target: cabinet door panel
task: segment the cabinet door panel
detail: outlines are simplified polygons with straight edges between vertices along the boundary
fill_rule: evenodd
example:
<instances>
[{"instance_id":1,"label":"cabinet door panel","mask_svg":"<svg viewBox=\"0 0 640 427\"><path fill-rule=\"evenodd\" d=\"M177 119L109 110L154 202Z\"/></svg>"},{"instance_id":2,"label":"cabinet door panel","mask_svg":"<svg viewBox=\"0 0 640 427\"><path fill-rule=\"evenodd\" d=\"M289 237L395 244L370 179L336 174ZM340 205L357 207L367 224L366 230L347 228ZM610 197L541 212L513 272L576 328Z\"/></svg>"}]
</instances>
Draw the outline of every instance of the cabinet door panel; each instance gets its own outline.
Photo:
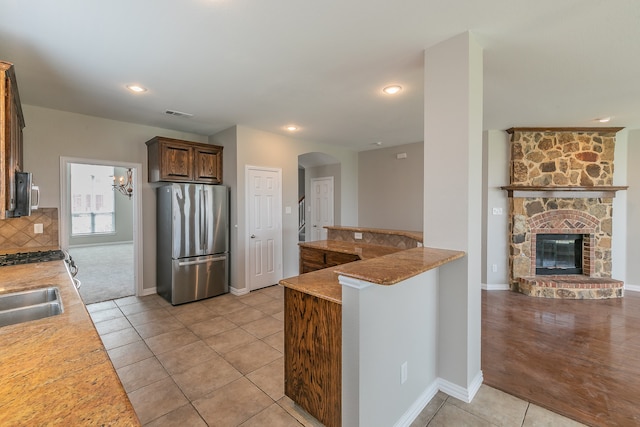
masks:
<instances>
[{"instance_id":1,"label":"cabinet door panel","mask_svg":"<svg viewBox=\"0 0 640 427\"><path fill-rule=\"evenodd\" d=\"M202 182L219 183L221 179L220 162L220 152L217 150L210 150L198 147L195 150L195 179Z\"/></svg>"},{"instance_id":2,"label":"cabinet door panel","mask_svg":"<svg viewBox=\"0 0 640 427\"><path fill-rule=\"evenodd\" d=\"M193 171L192 160L191 147L174 144L163 144L161 148L161 152L160 154L162 158L161 177L165 180L182 180L189 181L193 179L192 169Z\"/></svg>"}]
</instances>

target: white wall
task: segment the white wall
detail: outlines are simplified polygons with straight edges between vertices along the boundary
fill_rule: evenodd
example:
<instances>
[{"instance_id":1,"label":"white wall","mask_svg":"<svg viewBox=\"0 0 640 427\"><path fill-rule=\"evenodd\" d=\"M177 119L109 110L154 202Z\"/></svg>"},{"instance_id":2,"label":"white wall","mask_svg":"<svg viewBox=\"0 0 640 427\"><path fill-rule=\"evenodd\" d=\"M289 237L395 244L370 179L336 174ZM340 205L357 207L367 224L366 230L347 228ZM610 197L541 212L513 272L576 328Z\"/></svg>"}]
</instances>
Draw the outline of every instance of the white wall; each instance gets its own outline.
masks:
<instances>
[{"instance_id":1,"label":"white wall","mask_svg":"<svg viewBox=\"0 0 640 427\"><path fill-rule=\"evenodd\" d=\"M423 185L439 185L439 183L424 183L424 146L422 142L409 144L360 152L358 158L359 167L358 180L359 187L358 192L358 225L364 227L395 229L419 231L423 231ZM397 159L398 153L405 153L407 158Z\"/></svg>"},{"instance_id":2,"label":"white wall","mask_svg":"<svg viewBox=\"0 0 640 427\"><path fill-rule=\"evenodd\" d=\"M627 270L626 279L626 284L632 286L636 291L640 291L640 262L638 262L638 254L640 254L640 211L640 166L640 130L637 129L628 131L627 140L627 184L629 188L626 192L627 208L626 217L627 221L626 225L626 229L620 231L626 234L626 266ZM616 175L618 170L617 164L618 159L616 156ZM617 223L613 226L618 227Z\"/></svg>"},{"instance_id":3,"label":"white wall","mask_svg":"<svg viewBox=\"0 0 640 427\"><path fill-rule=\"evenodd\" d=\"M481 379L480 360L482 225L482 50L470 33L464 33L425 50L425 73L424 202L424 246L465 251L467 256L457 262L440 268L439 292L439 376L450 384L468 391L472 398L475 391L471 389Z\"/></svg>"},{"instance_id":4,"label":"white wall","mask_svg":"<svg viewBox=\"0 0 640 427\"><path fill-rule=\"evenodd\" d=\"M225 179L225 183L232 186L232 194L236 194L232 201L232 217L237 225L236 235L232 237L232 247L236 247L231 259L234 260L234 279L231 285L237 291L242 292L246 290L245 269L245 250L247 242L247 227L245 223L246 191L244 174L246 165L278 168L282 170L283 187L282 191L283 209L282 213L283 223L283 277L298 276L298 236L297 232L298 222L297 214L298 192L298 155L310 152L322 152L334 157L340 161L342 182L339 201L341 208L340 216L343 224L357 224L357 172L358 168L357 153L347 149L279 135L242 126L235 126L235 143L229 129L225 133L213 135L210 139L212 143L223 145L226 163L227 146L235 146L237 158L235 166L235 182ZM285 207L291 207L291 214L285 214ZM224 174L227 175L226 165Z\"/></svg>"},{"instance_id":5,"label":"white wall","mask_svg":"<svg viewBox=\"0 0 640 427\"><path fill-rule=\"evenodd\" d=\"M343 292L342 298L343 316L343 370L342 426L394 426L398 420L411 421L409 413L419 412L437 391L438 268L407 279L393 286L370 285L362 289L345 286L345 282L364 282L341 277ZM407 362L407 382L401 384L401 365Z\"/></svg>"},{"instance_id":6,"label":"white wall","mask_svg":"<svg viewBox=\"0 0 640 427\"><path fill-rule=\"evenodd\" d=\"M490 130L483 133L483 187L482 240L483 244L482 257L482 280L483 288L489 290L508 289L508 231L509 201L506 192L499 187L509 185L509 135L503 130ZM502 209L502 215L493 214L493 208ZM498 267L496 272L491 271L494 264Z\"/></svg>"},{"instance_id":7,"label":"white wall","mask_svg":"<svg viewBox=\"0 0 640 427\"><path fill-rule=\"evenodd\" d=\"M119 162L128 162L139 163L143 165L141 176L145 178L142 183L142 196L143 266L144 288L152 288L156 286L155 258L156 244L155 212L156 198L153 184L147 183L147 152L145 142L157 135L199 142L207 142L207 137L199 135L111 120L27 105L23 105L26 126L24 130L24 156L25 170L32 172L36 183L40 186L42 207L60 207L60 156Z\"/></svg>"},{"instance_id":8,"label":"white wall","mask_svg":"<svg viewBox=\"0 0 640 427\"><path fill-rule=\"evenodd\" d=\"M627 284L627 232L626 228L628 223L627 218L627 191L618 191L613 201L612 210L613 208L611 248L612 266L612 278L623 281ZM628 155L628 130L622 130L616 134L616 139L614 157L614 170L613 185L618 185L623 186L627 185Z\"/></svg>"}]
</instances>

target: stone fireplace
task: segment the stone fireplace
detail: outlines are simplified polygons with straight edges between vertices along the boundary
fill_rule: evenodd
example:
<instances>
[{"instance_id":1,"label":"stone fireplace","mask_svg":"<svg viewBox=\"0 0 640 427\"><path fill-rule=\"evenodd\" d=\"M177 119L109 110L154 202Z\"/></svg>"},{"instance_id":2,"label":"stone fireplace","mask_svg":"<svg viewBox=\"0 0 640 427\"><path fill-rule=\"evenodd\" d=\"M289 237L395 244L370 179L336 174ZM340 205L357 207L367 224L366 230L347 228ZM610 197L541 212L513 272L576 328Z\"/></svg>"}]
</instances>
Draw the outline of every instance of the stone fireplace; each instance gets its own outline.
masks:
<instances>
[{"instance_id":1,"label":"stone fireplace","mask_svg":"<svg viewBox=\"0 0 640 427\"><path fill-rule=\"evenodd\" d=\"M511 136L510 185L505 187L509 196L509 279L511 289L533 296L554 298L595 299L618 297L623 296L623 282L611 278L612 259L611 252L613 201L616 191L627 188L613 186L615 135L622 128L512 128L507 131Z\"/></svg>"}]
</instances>

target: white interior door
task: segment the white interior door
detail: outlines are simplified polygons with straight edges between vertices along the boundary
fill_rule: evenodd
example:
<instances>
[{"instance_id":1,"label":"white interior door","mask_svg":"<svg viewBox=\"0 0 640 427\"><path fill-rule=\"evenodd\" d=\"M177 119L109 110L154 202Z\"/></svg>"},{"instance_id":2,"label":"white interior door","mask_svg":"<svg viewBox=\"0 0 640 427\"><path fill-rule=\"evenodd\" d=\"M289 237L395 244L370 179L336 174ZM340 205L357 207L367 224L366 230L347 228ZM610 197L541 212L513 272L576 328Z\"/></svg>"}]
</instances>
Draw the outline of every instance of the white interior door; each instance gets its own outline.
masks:
<instances>
[{"instance_id":1,"label":"white interior door","mask_svg":"<svg viewBox=\"0 0 640 427\"><path fill-rule=\"evenodd\" d=\"M324 177L322 178L315 178L311 179L311 192L312 196L311 200L312 216L311 233L313 241L327 239L327 230L323 227L334 225L334 182L333 177Z\"/></svg>"},{"instance_id":2,"label":"white interior door","mask_svg":"<svg viewBox=\"0 0 640 427\"><path fill-rule=\"evenodd\" d=\"M262 168L248 166L247 171L247 185L248 225L249 271L248 278L250 291L276 284L282 277L282 219L281 214L282 210L281 193L281 171L277 169Z\"/></svg>"}]
</instances>

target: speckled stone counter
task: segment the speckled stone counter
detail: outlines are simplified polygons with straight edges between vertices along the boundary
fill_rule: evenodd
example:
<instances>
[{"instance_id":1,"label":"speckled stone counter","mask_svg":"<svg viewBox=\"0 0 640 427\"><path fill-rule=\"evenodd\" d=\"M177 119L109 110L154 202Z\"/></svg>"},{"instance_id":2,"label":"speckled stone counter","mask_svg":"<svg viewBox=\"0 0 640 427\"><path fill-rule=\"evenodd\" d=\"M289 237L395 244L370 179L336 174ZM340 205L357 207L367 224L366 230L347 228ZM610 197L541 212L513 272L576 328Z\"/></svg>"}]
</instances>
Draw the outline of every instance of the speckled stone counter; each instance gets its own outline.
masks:
<instances>
[{"instance_id":1,"label":"speckled stone counter","mask_svg":"<svg viewBox=\"0 0 640 427\"><path fill-rule=\"evenodd\" d=\"M10 426L26 425L33 426L62 425L68 426L87 425L140 426L139 422L95 328L74 286L63 260L41 263L0 267L0 294L51 286L58 286L64 310L62 314L43 319L7 326L0 328L0 424Z\"/></svg>"},{"instance_id":2,"label":"speckled stone counter","mask_svg":"<svg viewBox=\"0 0 640 427\"><path fill-rule=\"evenodd\" d=\"M335 268L334 273L381 285L393 285L416 275L443 265L454 260L461 258L466 254L462 251L457 251L424 247L410 249L372 259L342 265Z\"/></svg>"},{"instance_id":3,"label":"speckled stone counter","mask_svg":"<svg viewBox=\"0 0 640 427\"><path fill-rule=\"evenodd\" d=\"M425 247L402 250L397 248L340 241L317 241L301 243L300 246L312 248L359 255L361 260L280 280L280 285L340 304L342 300L342 293L341 286L338 282L338 274L382 285L393 285L413 276L440 266L464 256L464 252Z\"/></svg>"},{"instance_id":4,"label":"speckled stone counter","mask_svg":"<svg viewBox=\"0 0 640 427\"><path fill-rule=\"evenodd\" d=\"M375 258L397 252L401 251L403 249L387 246L375 245L340 241L324 240L322 241L316 241L299 243L299 246L304 247L343 253L357 255L363 260Z\"/></svg>"}]
</instances>

